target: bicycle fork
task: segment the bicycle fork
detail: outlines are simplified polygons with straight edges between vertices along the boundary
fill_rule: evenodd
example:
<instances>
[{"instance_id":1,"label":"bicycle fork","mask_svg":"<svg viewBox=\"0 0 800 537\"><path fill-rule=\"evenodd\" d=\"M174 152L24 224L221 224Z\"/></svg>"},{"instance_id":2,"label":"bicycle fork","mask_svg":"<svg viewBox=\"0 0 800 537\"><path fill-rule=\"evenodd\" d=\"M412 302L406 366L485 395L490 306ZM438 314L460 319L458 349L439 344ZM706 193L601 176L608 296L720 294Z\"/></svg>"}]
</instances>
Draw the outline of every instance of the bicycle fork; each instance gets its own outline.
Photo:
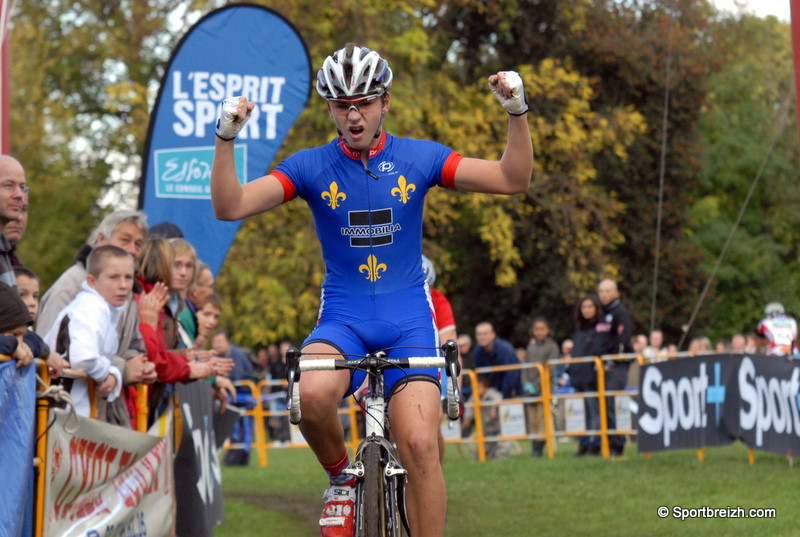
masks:
<instances>
[{"instance_id":1,"label":"bicycle fork","mask_svg":"<svg viewBox=\"0 0 800 537\"><path fill-rule=\"evenodd\" d=\"M369 376L369 391L365 401L366 437L359 446L354 464L344 472L357 478L356 499L355 537L401 537L401 525L410 537L410 531L404 497L407 472L403 467L387 434L386 401L383 396L384 388L382 375Z\"/></svg>"}]
</instances>

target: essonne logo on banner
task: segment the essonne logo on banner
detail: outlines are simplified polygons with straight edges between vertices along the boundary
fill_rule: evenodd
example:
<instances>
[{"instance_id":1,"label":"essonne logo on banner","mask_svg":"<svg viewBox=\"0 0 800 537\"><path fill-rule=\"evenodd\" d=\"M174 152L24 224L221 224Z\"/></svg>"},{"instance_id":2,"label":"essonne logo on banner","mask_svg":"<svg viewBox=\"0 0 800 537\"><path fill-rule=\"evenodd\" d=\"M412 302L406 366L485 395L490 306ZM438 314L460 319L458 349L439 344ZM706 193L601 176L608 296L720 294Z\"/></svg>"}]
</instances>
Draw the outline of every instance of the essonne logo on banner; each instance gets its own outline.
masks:
<instances>
[{"instance_id":1,"label":"essonne logo on banner","mask_svg":"<svg viewBox=\"0 0 800 537\"><path fill-rule=\"evenodd\" d=\"M214 147L200 147L196 148L163 149L154 151L156 174L156 198L183 198L210 199L211 187L210 177L214 154ZM234 150L237 173L242 185L247 182L247 146L235 145Z\"/></svg>"}]
</instances>

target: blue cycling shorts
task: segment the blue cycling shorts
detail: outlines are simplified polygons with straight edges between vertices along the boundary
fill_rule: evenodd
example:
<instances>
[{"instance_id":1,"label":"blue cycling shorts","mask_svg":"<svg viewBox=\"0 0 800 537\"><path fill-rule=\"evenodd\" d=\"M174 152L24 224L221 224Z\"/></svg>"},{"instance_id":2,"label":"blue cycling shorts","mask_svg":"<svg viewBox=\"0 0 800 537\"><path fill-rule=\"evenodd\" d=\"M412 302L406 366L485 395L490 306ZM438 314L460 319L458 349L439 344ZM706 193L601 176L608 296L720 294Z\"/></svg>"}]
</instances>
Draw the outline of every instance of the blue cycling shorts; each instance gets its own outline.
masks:
<instances>
[{"instance_id":1,"label":"blue cycling shorts","mask_svg":"<svg viewBox=\"0 0 800 537\"><path fill-rule=\"evenodd\" d=\"M323 294L318 323L313 331L303 343L303 347L315 342L327 343L335 348L348 359L361 359L370 352L387 349L387 356L395 358L430 356L440 356L438 332L435 326L430 299L424 286L391 293L374 295L358 295L327 297ZM396 387L409 381L425 380L439 385L440 370L435 368L415 369L390 368L383 371L387 398ZM359 389L366 377L365 371L355 371L346 397ZM389 348L398 346L407 348Z\"/></svg>"}]
</instances>

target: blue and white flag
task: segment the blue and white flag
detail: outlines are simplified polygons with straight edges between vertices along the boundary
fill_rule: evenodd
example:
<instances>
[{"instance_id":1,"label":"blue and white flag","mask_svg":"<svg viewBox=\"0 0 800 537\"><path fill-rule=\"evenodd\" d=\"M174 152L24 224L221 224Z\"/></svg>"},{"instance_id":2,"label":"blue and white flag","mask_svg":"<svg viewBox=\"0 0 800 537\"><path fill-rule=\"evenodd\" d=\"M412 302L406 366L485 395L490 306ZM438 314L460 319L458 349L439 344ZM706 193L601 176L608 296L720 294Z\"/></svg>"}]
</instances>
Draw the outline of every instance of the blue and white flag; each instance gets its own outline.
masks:
<instances>
[{"instance_id":1,"label":"blue and white flag","mask_svg":"<svg viewBox=\"0 0 800 537\"><path fill-rule=\"evenodd\" d=\"M151 225L167 221L179 225L186 239L197 249L198 258L209 264L215 276L220 269L241 222L221 222L214 217L210 197L210 177L215 145L215 125L221 100L242 94L256 105L251 117L235 142L235 157L238 176L243 184L265 175L289 130L308 102L311 88L310 58L304 42L292 25L277 13L259 6L237 3L211 12L192 27L177 46L166 70L151 119L144 155L139 205L145 212Z\"/></svg>"},{"instance_id":2,"label":"blue and white flag","mask_svg":"<svg viewBox=\"0 0 800 537\"><path fill-rule=\"evenodd\" d=\"M32 527L33 463L34 452L36 393L35 370L33 366L17 369L15 360L0 363L0 437L3 441L0 451L0 473L3 477L3 498L0 502L0 537L15 537L29 535Z\"/></svg>"}]
</instances>

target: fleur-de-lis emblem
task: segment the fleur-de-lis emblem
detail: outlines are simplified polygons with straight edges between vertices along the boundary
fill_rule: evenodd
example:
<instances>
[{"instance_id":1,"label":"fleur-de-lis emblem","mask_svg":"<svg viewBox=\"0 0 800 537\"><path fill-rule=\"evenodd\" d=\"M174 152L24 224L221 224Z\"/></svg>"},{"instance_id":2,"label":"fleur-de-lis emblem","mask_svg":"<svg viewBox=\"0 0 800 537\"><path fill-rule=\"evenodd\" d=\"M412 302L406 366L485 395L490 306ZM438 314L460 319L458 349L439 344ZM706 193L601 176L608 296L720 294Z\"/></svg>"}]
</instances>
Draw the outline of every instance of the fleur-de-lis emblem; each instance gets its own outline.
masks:
<instances>
[{"instance_id":1,"label":"fleur-de-lis emblem","mask_svg":"<svg viewBox=\"0 0 800 537\"><path fill-rule=\"evenodd\" d=\"M367 259L367 263L359 266L359 272L367 274L366 278L373 282L380 278L380 273L387 270L386 264L382 263L378 263L376 256L370 255Z\"/></svg>"},{"instance_id":2,"label":"fleur-de-lis emblem","mask_svg":"<svg viewBox=\"0 0 800 537\"><path fill-rule=\"evenodd\" d=\"M416 190L415 184L407 184L407 181L405 177L401 175L398 179L398 187L393 188L391 191L391 196L399 196L399 200L404 204L408 202L410 197L410 193Z\"/></svg>"},{"instance_id":3,"label":"fleur-de-lis emblem","mask_svg":"<svg viewBox=\"0 0 800 537\"><path fill-rule=\"evenodd\" d=\"M335 210L340 204L340 202L345 200L347 196L344 192L339 192L338 184L334 180L329 186L330 191L326 191L321 194L322 199L328 200L328 204L331 208Z\"/></svg>"}]
</instances>

